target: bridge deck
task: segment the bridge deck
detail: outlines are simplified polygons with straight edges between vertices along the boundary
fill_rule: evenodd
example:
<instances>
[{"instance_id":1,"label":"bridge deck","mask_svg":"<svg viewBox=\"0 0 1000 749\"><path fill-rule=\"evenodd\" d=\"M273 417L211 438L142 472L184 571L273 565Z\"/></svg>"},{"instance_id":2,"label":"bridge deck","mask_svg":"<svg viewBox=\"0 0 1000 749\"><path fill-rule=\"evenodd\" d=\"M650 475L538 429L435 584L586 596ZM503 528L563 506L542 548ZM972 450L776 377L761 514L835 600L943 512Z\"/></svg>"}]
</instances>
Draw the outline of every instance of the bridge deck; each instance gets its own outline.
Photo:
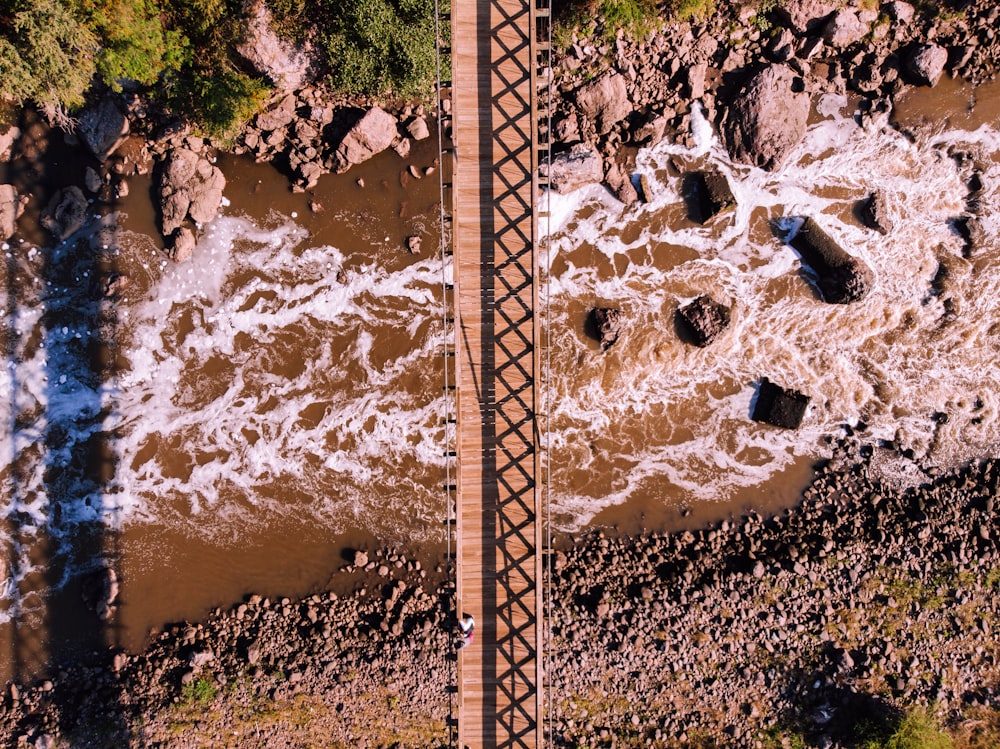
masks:
<instances>
[{"instance_id":1,"label":"bridge deck","mask_svg":"<svg viewBox=\"0 0 1000 749\"><path fill-rule=\"evenodd\" d=\"M534 0L452 0L452 104L455 151L453 197L456 296L458 457L457 556L457 613L476 616L474 643L459 651L458 747L535 747L540 745L541 619L537 469L538 458L535 373L537 360L535 219L537 116L535 100Z\"/></svg>"}]
</instances>

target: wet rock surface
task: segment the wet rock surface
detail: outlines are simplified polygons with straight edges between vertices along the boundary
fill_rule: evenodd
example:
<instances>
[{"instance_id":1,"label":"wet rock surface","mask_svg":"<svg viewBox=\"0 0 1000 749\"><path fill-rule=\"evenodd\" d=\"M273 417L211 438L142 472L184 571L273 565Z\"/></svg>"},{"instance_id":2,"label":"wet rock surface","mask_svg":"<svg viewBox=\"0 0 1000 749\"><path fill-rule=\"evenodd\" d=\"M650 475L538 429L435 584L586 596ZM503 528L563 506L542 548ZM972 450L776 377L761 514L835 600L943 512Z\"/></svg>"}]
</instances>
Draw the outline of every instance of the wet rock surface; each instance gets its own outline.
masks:
<instances>
[{"instance_id":1,"label":"wet rock surface","mask_svg":"<svg viewBox=\"0 0 1000 749\"><path fill-rule=\"evenodd\" d=\"M822 229L812 217L807 217L790 241L791 246L801 255L802 259L816 275L818 289L826 302L842 304L857 301L865 297L872 285L874 278L872 270L859 259L850 254Z\"/></svg>"},{"instance_id":2,"label":"wet rock surface","mask_svg":"<svg viewBox=\"0 0 1000 749\"><path fill-rule=\"evenodd\" d=\"M709 345L728 327L731 317L730 309L706 295L701 295L688 304L678 308L677 315L682 338L698 346L703 347Z\"/></svg>"},{"instance_id":3,"label":"wet rock surface","mask_svg":"<svg viewBox=\"0 0 1000 749\"><path fill-rule=\"evenodd\" d=\"M587 328L592 337L599 342L601 349L605 351L615 343L625 331L626 325L626 319L621 310L613 308L595 308L590 311L587 321Z\"/></svg>"},{"instance_id":4,"label":"wet rock surface","mask_svg":"<svg viewBox=\"0 0 1000 749\"><path fill-rule=\"evenodd\" d=\"M787 429L797 429L801 424L811 399L810 397L800 392L775 384L765 377L760 382L758 388L752 414L752 420Z\"/></svg>"}]
</instances>

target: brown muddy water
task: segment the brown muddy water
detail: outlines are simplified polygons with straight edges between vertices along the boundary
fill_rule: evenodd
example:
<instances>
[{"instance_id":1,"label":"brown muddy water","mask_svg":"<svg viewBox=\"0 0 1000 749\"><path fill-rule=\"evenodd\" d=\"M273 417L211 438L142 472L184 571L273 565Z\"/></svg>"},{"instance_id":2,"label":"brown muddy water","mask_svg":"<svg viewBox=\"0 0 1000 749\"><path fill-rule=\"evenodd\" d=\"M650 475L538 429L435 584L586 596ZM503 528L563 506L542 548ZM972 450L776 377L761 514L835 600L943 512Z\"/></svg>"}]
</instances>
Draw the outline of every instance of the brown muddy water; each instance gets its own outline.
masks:
<instances>
[{"instance_id":1,"label":"brown muddy water","mask_svg":"<svg viewBox=\"0 0 1000 749\"><path fill-rule=\"evenodd\" d=\"M87 262L43 248L40 235L6 249L8 430L3 447L12 458L0 478L7 496L10 583L2 599L7 623L0 627L13 672L26 673L46 661L50 638L141 647L149 631L233 603L249 592L295 596L327 587L349 548L389 545L410 547L431 570L442 552L444 503L441 283L451 277L438 256L437 174L414 180L407 168L435 169L436 147L425 141L404 161L390 151L346 175L325 177L311 194L292 194L284 176L269 166L222 156L228 206L204 232L193 260L177 266L164 260L155 233L147 179L132 179L130 195L114 207L94 203ZM823 96L806 140L785 168L774 175L731 163L706 123L696 122L695 147L667 144L639 153L636 168L651 187L651 202L625 207L598 186L553 199L544 324L549 334L542 418L554 532L559 540L596 525L623 532L689 527L756 509L765 512L792 505L834 439L862 423L871 439L910 450L915 462L895 478L920 481L922 467L953 464L994 452L1000 439L1000 326L995 325L1000 297L998 86L972 90L947 80L933 90L915 91L896 114L912 137L876 124L860 128L850 102ZM877 283L867 300L837 307L821 302L797 256L781 239L807 214L873 268ZM59 557L84 566L97 548L117 566L122 601L113 625L65 626L67 610L83 622L80 584L61 585ZM720 169L732 185L739 207L703 226L690 219L678 167ZM681 343L672 323L676 307L704 292L733 306L733 324L706 350ZM792 432L752 423L748 415L761 376L813 397L802 428ZM624 338L604 354L584 330L587 311L596 305L620 307L630 322ZM860 226L856 205L876 189L884 195L897 228L886 237ZM130 278L118 301L81 304L74 290L110 270ZM971 252L953 225L962 216L980 222L985 239ZM423 253L412 256L403 245L413 233L423 236ZM972 172L982 186L970 201Z\"/></svg>"}]
</instances>

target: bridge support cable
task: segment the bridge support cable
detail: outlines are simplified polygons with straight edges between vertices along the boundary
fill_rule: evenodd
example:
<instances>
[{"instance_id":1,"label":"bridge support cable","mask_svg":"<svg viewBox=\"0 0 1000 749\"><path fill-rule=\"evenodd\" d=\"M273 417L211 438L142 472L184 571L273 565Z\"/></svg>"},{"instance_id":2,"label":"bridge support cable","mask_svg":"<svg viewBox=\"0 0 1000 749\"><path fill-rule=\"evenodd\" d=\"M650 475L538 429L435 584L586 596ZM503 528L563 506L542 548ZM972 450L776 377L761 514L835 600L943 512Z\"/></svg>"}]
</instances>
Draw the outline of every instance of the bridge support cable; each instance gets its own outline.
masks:
<instances>
[{"instance_id":1,"label":"bridge support cable","mask_svg":"<svg viewBox=\"0 0 1000 749\"><path fill-rule=\"evenodd\" d=\"M439 215L441 274L441 330L443 346L443 390L441 423L444 439L445 461L443 491L445 499L444 525L446 544L445 566L447 601L445 616L446 622L454 618L456 581L455 545L457 482L453 456L457 454L457 422L455 369L448 354L454 354L455 326L452 232L451 197L453 149L445 144L451 139L450 89L443 85L442 58L450 55L450 4L447 11L442 6L442 0L434 0L436 52L435 59L435 91L438 156ZM450 643L445 654L444 671L447 675L446 686L449 707L447 725L449 747L457 746L457 676L453 655L453 647Z\"/></svg>"}]
</instances>

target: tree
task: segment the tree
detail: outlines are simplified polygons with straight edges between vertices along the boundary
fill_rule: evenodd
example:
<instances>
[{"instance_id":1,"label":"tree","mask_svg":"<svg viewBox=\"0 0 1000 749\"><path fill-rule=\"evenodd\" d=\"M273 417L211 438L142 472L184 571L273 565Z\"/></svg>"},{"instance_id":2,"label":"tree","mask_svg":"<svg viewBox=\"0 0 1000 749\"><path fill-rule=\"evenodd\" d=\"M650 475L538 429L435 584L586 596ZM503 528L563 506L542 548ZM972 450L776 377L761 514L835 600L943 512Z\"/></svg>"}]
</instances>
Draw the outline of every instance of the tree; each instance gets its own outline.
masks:
<instances>
[{"instance_id":1,"label":"tree","mask_svg":"<svg viewBox=\"0 0 1000 749\"><path fill-rule=\"evenodd\" d=\"M64 0L14 0L11 13L0 24L0 97L22 104L30 100L45 109L78 108L84 103L84 94L89 87L95 71L95 56L98 46L97 36Z\"/></svg>"}]
</instances>

